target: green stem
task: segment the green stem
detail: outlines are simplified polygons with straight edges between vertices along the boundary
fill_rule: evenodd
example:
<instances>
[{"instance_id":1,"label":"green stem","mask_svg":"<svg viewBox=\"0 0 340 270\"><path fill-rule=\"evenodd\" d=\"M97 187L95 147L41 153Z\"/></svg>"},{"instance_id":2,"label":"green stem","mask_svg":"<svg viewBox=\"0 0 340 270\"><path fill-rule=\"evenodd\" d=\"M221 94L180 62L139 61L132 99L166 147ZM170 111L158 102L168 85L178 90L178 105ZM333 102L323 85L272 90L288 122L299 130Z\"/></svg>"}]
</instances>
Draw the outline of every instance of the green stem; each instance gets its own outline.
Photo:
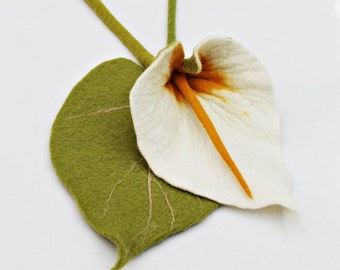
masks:
<instances>
[{"instance_id":1,"label":"green stem","mask_svg":"<svg viewBox=\"0 0 340 270\"><path fill-rule=\"evenodd\" d=\"M168 45L176 41L176 0L169 0L168 3L168 26L167 43Z\"/></svg>"},{"instance_id":2,"label":"green stem","mask_svg":"<svg viewBox=\"0 0 340 270\"><path fill-rule=\"evenodd\" d=\"M154 56L148 52L134 36L115 18L100 0L84 0L94 11L97 15L106 25L117 37L129 50L136 58L140 63L142 65L146 68L155 60Z\"/></svg>"}]
</instances>

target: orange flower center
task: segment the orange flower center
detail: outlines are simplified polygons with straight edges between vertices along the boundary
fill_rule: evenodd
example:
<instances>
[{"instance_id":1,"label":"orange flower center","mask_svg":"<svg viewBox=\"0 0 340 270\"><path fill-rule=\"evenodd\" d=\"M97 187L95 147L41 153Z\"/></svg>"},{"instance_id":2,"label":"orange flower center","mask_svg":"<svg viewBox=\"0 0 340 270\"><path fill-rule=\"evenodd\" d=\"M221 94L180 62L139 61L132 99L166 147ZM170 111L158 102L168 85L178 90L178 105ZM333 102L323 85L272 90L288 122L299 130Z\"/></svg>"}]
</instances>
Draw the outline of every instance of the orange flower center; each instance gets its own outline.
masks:
<instances>
[{"instance_id":1,"label":"orange flower center","mask_svg":"<svg viewBox=\"0 0 340 270\"><path fill-rule=\"evenodd\" d=\"M197 74L192 74L181 71L180 65L178 60L181 59L181 63L184 57L183 50L180 46L181 51L177 50L178 46L174 52L172 64L173 70L167 83L165 86L169 91L175 95L176 99L180 102L188 102L193 109L200 122L201 122L209 137L227 166L228 166L239 183L249 198L253 198L251 191L240 171L231 157L211 120L196 95L200 93L211 94L214 90L227 89L231 91L235 91L227 84L227 79L224 73L220 72L213 68L211 64L203 59L201 59L202 67L202 71Z\"/></svg>"}]
</instances>

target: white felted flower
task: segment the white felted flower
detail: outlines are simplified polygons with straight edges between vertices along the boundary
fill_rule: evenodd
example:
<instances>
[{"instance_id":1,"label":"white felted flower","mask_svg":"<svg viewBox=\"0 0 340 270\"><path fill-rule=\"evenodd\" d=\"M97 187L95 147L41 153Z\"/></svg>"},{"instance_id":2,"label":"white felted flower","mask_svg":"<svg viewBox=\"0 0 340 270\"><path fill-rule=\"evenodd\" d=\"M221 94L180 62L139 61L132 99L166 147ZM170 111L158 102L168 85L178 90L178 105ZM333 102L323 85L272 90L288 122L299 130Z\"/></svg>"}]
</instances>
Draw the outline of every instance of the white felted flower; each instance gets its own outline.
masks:
<instances>
[{"instance_id":1,"label":"white felted flower","mask_svg":"<svg viewBox=\"0 0 340 270\"><path fill-rule=\"evenodd\" d=\"M197 46L190 61L184 61L184 53L181 43L175 43L160 52L156 59L137 81L130 94L130 105L139 149L154 173L172 185L223 204L244 208L259 208L275 204L293 208L289 184L289 177L281 154L279 137L280 133L278 120L270 78L262 65L254 55L231 38L213 38L205 41Z\"/></svg>"}]
</instances>

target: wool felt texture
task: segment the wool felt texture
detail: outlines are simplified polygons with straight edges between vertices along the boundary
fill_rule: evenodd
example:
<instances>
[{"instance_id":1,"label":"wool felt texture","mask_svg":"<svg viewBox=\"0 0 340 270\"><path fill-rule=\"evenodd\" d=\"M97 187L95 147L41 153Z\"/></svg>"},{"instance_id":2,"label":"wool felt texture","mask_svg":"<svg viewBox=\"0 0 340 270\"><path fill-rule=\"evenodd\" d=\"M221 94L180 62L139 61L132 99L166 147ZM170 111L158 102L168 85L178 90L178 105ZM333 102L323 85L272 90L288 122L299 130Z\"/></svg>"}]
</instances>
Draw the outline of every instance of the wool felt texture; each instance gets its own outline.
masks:
<instances>
[{"instance_id":1,"label":"wool felt texture","mask_svg":"<svg viewBox=\"0 0 340 270\"><path fill-rule=\"evenodd\" d=\"M186 70L182 65L184 58L184 51L181 42L176 42L160 52L155 60L138 79L130 93L130 106L139 149L155 174L172 185L223 204L250 209L255 209L273 205L280 205L290 209L295 209L290 186L290 177L283 159L280 142L280 127L275 105L274 94L270 78L262 63L248 50L232 38L214 37L202 41L194 50L191 64L186 63L190 70Z\"/></svg>"},{"instance_id":2,"label":"wool felt texture","mask_svg":"<svg viewBox=\"0 0 340 270\"><path fill-rule=\"evenodd\" d=\"M102 21L129 50L138 60L143 67L148 67L154 60L154 56L148 52L140 42L114 17L106 7L100 0L84 0L94 11L97 15Z\"/></svg>"},{"instance_id":3,"label":"wool felt texture","mask_svg":"<svg viewBox=\"0 0 340 270\"><path fill-rule=\"evenodd\" d=\"M167 39L167 43L168 45L176 41L176 11L177 1L175 0L169 0L168 3L168 23L167 30L168 28Z\"/></svg>"},{"instance_id":4,"label":"wool felt texture","mask_svg":"<svg viewBox=\"0 0 340 270\"><path fill-rule=\"evenodd\" d=\"M101 64L92 70L75 86L62 107L53 125L50 143L51 156L52 162L61 181L72 195L85 219L94 230L114 243L118 248L119 258L115 266L111 269L121 269L130 259L139 254L149 247L161 241L171 235L184 230L201 221L220 205L215 202L186 192L171 186L153 174L138 150L129 107L129 93L136 80L142 74L143 69L128 59L115 59Z\"/></svg>"}]
</instances>

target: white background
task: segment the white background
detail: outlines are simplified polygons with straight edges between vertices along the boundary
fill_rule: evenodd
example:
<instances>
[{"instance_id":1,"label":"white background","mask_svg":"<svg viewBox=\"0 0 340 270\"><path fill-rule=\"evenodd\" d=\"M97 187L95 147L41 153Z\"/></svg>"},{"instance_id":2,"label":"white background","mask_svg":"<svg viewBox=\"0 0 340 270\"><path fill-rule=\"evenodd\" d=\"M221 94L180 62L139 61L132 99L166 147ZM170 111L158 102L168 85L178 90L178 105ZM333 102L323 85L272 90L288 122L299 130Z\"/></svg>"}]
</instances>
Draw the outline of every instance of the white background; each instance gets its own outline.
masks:
<instances>
[{"instance_id":1,"label":"white background","mask_svg":"<svg viewBox=\"0 0 340 270\"><path fill-rule=\"evenodd\" d=\"M213 35L231 36L255 53L267 67L273 80L282 127L282 146L293 182L294 194L300 214L300 223L284 216L276 208L254 211L247 211L224 207L216 211L198 226L175 236L152 248L129 263L125 270L162 270L251 269L301 270L340 269L340 105L340 0L208 0L178 0L178 40L182 41L189 57L194 46L205 37ZM0 0L0 231L0 269L107 270L115 263L116 249L112 244L94 233L84 221L68 193L59 182L50 163L48 146L51 125L64 100L73 86L91 69L103 61L118 57L132 57L82 0L60 0L56 1L34 0L26 1L14 0L10 1ZM154 55L165 45L167 0L105 0L108 7Z\"/></svg>"}]
</instances>

